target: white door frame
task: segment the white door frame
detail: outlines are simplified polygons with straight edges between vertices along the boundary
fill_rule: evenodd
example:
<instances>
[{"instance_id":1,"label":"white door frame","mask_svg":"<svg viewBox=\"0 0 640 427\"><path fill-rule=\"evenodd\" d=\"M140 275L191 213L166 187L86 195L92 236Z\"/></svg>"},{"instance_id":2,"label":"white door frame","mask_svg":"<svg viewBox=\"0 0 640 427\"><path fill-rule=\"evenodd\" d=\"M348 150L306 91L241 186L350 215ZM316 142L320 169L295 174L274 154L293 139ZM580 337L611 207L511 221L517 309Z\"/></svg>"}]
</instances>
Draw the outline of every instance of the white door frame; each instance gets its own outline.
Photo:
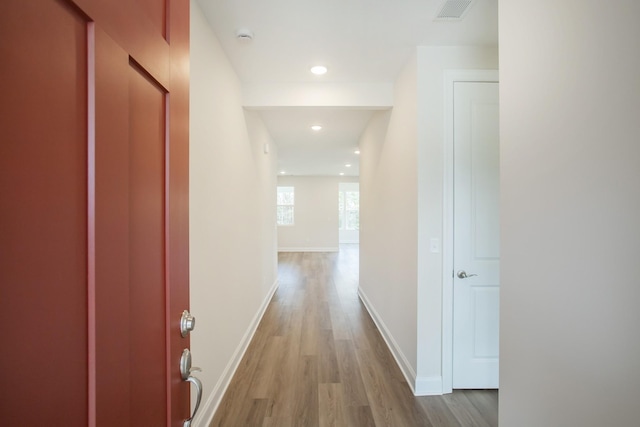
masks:
<instances>
[{"instance_id":1,"label":"white door frame","mask_svg":"<svg viewBox=\"0 0 640 427\"><path fill-rule=\"evenodd\" d=\"M453 389L453 304L454 234L453 230L454 218L454 200L453 196L454 184L454 135L453 131L454 119L454 82L498 82L498 70L444 70L444 106L445 110L444 117L445 121L444 130L445 134L444 147L443 228L442 302L442 382L443 393L451 393Z\"/></svg>"}]
</instances>

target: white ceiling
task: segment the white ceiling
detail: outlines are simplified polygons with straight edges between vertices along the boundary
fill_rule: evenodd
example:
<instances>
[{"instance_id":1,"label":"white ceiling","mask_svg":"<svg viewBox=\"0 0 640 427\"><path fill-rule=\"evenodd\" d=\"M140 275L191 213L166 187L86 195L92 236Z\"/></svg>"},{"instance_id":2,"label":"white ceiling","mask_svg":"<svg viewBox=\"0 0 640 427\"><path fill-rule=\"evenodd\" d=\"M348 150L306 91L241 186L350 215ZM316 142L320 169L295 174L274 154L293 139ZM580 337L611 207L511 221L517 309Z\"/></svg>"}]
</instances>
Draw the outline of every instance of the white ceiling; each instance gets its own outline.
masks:
<instances>
[{"instance_id":1,"label":"white ceiling","mask_svg":"<svg viewBox=\"0 0 640 427\"><path fill-rule=\"evenodd\" d=\"M433 21L444 1L434 0L198 0L207 18L240 79L244 85L392 83L418 45L497 45L497 0L476 0L462 21ZM276 102L272 105L264 105L260 114L278 147L279 167L294 175L336 175L340 172L350 175L358 175L357 160L354 154L360 136L373 112L360 106L338 109L288 106L284 108ZM236 31L242 28L250 29L255 35L251 43L236 40ZM326 75L320 77L310 74L309 69L318 63L330 68ZM317 133L310 130L311 124L323 124L323 130ZM349 162L355 166L345 169L344 164Z\"/></svg>"},{"instance_id":2,"label":"white ceiling","mask_svg":"<svg viewBox=\"0 0 640 427\"><path fill-rule=\"evenodd\" d=\"M296 175L329 175L338 176L341 172L348 176L359 176L358 155L353 152L358 149L358 139L373 114L372 110L331 109L323 108L306 108L302 109L279 109L262 111L262 117L273 139L277 142L279 154L279 171L284 170L287 174ZM310 130L310 126L317 124L323 126L323 130L317 131ZM351 163L351 167L344 166Z\"/></svg>"}]
</instances>

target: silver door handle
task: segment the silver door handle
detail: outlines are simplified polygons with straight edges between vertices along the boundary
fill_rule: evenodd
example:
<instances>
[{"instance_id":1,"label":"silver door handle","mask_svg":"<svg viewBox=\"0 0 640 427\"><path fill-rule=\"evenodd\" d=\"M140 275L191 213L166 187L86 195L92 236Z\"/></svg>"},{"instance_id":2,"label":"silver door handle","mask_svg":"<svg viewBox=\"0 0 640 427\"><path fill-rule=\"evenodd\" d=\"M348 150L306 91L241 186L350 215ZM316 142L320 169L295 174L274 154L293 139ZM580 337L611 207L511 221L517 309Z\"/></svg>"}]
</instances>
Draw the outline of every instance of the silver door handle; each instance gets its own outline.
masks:
<instances>
[{"instance_id":1,"label":"silver door handle","mask_svg":"<svg viewBox=\"0 0 640 427\"><path fill-rule=\"evenodd\" d=\"M473 276L477 276L477 274L473 274L467 275L467 273L463 270L459 270L457 273L457 277L461 279L463 279L468 278Z\"/></svg>"},{"instance_id":2,"label":"silver door handle","mask_svg":"<svg viewBox=\"0 0 640 427\"><path fill-rule=\"evenodd\" d=\"M197 378L193 376L189 375L185 380L195 385L196 389L196 403L193 412L190 417L183 422L183 427L191 427L191 424L198 411L201 402L202 394L203 389L201 381Z\"/></svg>"},{"instance_id":3,"label":"silver door handle","mask_svg":"<svg viewBox=\"0 0 640 427\"><path fill-rule=\"evenodd\" d=\"M184 421L183 427L191 427L191 424L198 411L201 401L203 389L201 381L197 378L191 375L192 372L199 372L202 370L196 367L192 367L192 358L189 349L184 348L180 362L180 371L182 379L195 385L196 389L196 403L193 412L189 418Z\"/></svg>"}]
</instances>

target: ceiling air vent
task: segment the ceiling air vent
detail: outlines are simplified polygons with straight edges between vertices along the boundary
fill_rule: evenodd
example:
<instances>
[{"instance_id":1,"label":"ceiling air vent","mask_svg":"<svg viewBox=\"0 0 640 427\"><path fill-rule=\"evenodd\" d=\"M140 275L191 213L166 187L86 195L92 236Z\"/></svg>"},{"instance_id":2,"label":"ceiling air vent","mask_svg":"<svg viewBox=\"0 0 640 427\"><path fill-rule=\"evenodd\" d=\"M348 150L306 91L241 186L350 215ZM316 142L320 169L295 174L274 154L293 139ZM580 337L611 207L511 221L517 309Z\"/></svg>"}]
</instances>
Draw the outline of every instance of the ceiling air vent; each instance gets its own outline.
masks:
<instances>
[{"instance_id":1,"label":"ceiling air vent","mask_svg":"<svg viewBox=\"0 0 640 427\"><path fill-rule=\"evenodd\" d=\"M236 31L236 37L238 41L243 42L249 42L253 40L254 35L252 31L248 29L243 28Z\"/></svg>"},{"instance_id":2,"label":"ceiling air vent","mask_svg":"<svg viewBox=\"0 0 640 427\"><path fill-rule=\"evenodd\" d=\"M442 5L435 19L436 21L440 21L461 20L469 9L471 5L476 0L446 0Z\"/></svg>"}]
</instances>

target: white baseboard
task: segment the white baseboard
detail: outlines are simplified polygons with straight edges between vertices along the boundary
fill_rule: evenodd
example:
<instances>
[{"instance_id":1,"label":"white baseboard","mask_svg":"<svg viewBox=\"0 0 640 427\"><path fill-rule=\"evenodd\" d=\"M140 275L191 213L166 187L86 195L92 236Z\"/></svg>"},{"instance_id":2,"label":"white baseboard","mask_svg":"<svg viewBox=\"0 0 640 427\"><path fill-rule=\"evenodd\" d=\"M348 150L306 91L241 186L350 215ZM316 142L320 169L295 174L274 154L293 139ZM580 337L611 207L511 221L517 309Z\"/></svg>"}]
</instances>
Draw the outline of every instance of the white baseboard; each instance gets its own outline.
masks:
<instances>
[{"instance_id":1,"label":"white baseboard","mask_svg":"<svg viewBox=\"0 0 640 427\"><path fill-rule=\"evenodd\" d=\"M278 248L278 252L338 252L340 247L282 247Z\"/></svg>"},{"instance_id":2,"label":"white baseboard","mask_svg":"<svg viewBox=\"0 0 640 427\"><path fill-rule=\"evenodd\" d=\"M384 340L399 366L413 393L416 395L416 389L415 385L416 381L416 375L414 370L411 366L397 343L371 303L362 289L359 286L358 291L358 295L381 333Z\"/></svg>"},{"instance_id":3,"label":"white baseboard","mask_svg":"<svg viewBox=\"0 0 640 427\"><path fill-rule=\"evenodd\" d=\"M425 377L427 376L417 376L416 381L414 393L417 396L443 395L443 381L441 376Z\"/></svg>"},{"instance_id":4,"label":"white baseboard","mask_svg":"<svg viewBox=\"0 0 640 427\"><path fill-rule=\"evenodd\" d=\"M251 322L241 341L206 402L203 403L198 414L194 419L193 427L205 427L209 426L218 407L241 361L244 356L262 318L273 296L279 285L278 280L276 280L263 301L258 311Z\"/></svg>"}]
</instances>

